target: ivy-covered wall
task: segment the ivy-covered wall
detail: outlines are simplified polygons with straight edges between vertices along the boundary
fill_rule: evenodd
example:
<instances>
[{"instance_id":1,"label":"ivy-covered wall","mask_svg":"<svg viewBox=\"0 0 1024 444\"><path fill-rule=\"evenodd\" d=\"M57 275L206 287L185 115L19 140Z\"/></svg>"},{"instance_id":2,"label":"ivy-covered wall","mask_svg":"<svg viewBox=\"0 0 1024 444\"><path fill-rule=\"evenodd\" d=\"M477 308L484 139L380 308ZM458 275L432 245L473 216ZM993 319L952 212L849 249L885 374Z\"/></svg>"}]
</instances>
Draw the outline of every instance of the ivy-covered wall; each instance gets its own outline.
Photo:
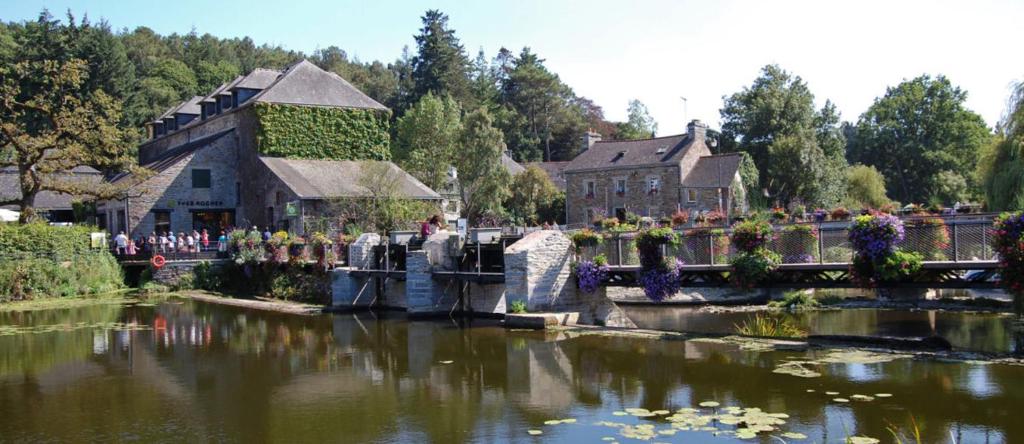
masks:
<instances>
[{"instance_id":1,"label":"ivy-covered wall","mask_svg":"<svg viewBox=\"0 0 1024 444\"><path fill-rule=\"evenodd\" d=\"M389 160L390 155L389 144L390 140L388 114L375 110L317 107L262 103L256 103L254 108L258 124L256 137L257 151L262 155L288 158L350 160Z\"/></svg>"}]
</instances>

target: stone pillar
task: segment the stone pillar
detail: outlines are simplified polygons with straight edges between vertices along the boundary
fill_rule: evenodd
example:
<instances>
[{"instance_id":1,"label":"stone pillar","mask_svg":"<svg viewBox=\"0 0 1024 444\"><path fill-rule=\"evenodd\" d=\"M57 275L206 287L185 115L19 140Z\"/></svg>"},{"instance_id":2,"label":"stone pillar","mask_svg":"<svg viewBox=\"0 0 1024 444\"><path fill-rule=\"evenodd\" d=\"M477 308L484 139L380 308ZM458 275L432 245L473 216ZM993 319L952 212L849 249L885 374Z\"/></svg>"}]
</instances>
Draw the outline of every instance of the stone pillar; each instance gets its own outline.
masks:
<instances>
[{"instance_id":1,"label":"stone pillar","mask_svg":"<svg viewBox=\"0 0 1024 444\"><path fill-rule=\"evenodd\" d=\"M457 302L457 291L446 292L442 283L433 280L432 275L433 268L428 258L429 254L426 250L408 252L406 260L406 300L409 314L439 314L451 312Z\"/></svg>"},{"instance_id":2,"label":"stone pillar","mask_svg":"<svg viewBox=\"0 0 1024 444\"><path fill-rule=\"evenodd\" d=\"M363 308L368 307L373 303L375 298L374 291L374 287L371 280L366 277L353 275L354 269L350 267L340 267L331 271L332 308L355 308L359 307Z\"/></svg>"},{"instance_id":3,"label":"stone pillar","mask_svg":"<svg viewBox=\"0 0 1024 444\"><path fill-rule=\"evenodd\" d=\"M381 237L376 233L363 233L356 241L349 245L349 253L348 266L356 269L367 268L372 263L373 253L372 248L381 243Z\"/></svg>"}]
</instances>

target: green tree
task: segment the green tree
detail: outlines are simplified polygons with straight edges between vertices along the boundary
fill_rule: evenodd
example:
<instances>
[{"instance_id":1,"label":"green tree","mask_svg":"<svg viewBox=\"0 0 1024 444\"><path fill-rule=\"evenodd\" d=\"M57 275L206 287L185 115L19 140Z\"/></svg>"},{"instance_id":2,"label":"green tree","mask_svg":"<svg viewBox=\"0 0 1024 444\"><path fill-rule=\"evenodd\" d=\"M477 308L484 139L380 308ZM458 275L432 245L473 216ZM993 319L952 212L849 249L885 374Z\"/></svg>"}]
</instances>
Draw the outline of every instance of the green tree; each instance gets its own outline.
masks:
<instances>
[{"instance_id":1,"label":"green tree","mask_svg":"<svg viewBox=\"0 0 1024 444\"><path fill-rule=\"evenodd\" d=\"M971 190L977 189L973 176L981 150L991 140L989 131L980 115L963 107L968 93L953 85L945 76L932 77L924 75L890 88L858 119L856 143L849 148L853 160L876 167L886 177L888 188L901 202L925 202L952 197L938 194L944 185L940 182L952 180L966 183Z\"/></svg>"},{"instance_id":2,"label":"green tree","mask_svg":"<svg viewBox=\"0 0 1024 444\"><path fill-rule=\"evenodd\" d=\"M524 160L533 160L538 158L537 154L542 152L542 160L552 160L552 142L554 133L565 113L567 99L573 96L570 89L561 82L557 75L551 72L543 65L543 61L526 46L513 62L502 84L502 101L518 114L519 119L509 119L508 123L520 127L526 138L516 138L519 143L512 150L516 158Z\"/></svg>"},{"instance_id":3,"label":"green tree","mask_svg":"<svg viewBox=\"0 0 1024 444\"><path fill-rule=\"evenodd\" d=\"M25 61L0 69L0 167L14 167L18 172L20 196L3 196L0 205L20 205L22 223L35 218L35 199L41 191L50 191L112 199L124 190L114 186L78 180L69 173L76 167L88 164L109 171L125 170L132 162L130 136L118 127L120 112L117 102L100 89L85 97L80 96L80 89L88 73L85 61L74 59L64 63L53 61Z\"/></svg>"},{"instance_id":4,"label":"green tree","mask_svg":"<svg viewBox=\"0 0 1024 444\"><path fill-rule=\"evenodd\" d=\"M415 37L418 53L412 60L412 77L415 83L413 101L417 101L421 97L429 92L439 96L449 95L465 106L470 96L468 74L470 64L463 47L453 30L448 27L448 16L437 10L428 10L422 18L423 26Z\"/></svg>"},{"instance_id":5,"label":"green tree","mask_svg":"<svg viewBox=\"0 0 1024 444\"><path fill-rule=\"evenodd\" d=\"M517 221L529 224L537 224L542 212L548 208L559 192L546 172L535 165L530 165L524 171L513 178L511 188L511 194L507 207Z\"/></svg>"},{"instance_id":6,"label":"green tree","mask_svg":"<svg viewBox=\"0 0 1024 444\"><path fill-rule=\"evenodd\" d=\"M222 84L231 80L240 74L238 68L231 63L225 60L214 62L204 60L197 63L194 74L197 82L197 91L201 94L205 94L210 92Z\"/></svg>"},{"instance_id":7,"label":"green tree","mask_svg":"<svg viewBox=\"0 0 1024 444\"><path fill-rule=\"evenodd\" d=\"M505 148L501 131L493 126L493 120L485 108L480 108L468 114L464 120L462 135L460 139L461 153L455 157L455 165L459 173L459 185L463 211L471 224L475 224L481 216L494 212L500 212L502 203L508 195L508 186L511 178L501 162L501 156Z\"/></svg>"},{"instance_id":8,"label":"green tree","mask_svg":"<svg viewBox=\"0 0 1024 444\"><path fill-rule=\"evenodd\" d=\"M996 130L996 137L985 149L978 166L977 177L983 189L987 205L991 210L1004 211L1024 209L1024 81L1015 85L1008 102L1008 107Z\"/></svg>"},{"instance_id":9,"label":"green tree","mask_svg":"<svg viewBox=\"0 0 1024 444\"><path fill-rule=\"evenodd\" d=\"M446 187L448 167L454 164L462 129L459 105L449 96L439 98L428 92L396 122L396 140L392 148L394 159L408 172L432 189L439 190Z\"/></svg>"},{"instance_id":10,"label":"green tree","mask_svg":"<svg viewBox=\"0 0 1024 444\"><path fill-rule=\"evenodd\" d=\"M820 111L815 111L813 103L814 97L804 81L798 76L794 76L776 65L767 65L750 87L725 98L720 114L723 122L720 143L722 152L747 152L758 167L761 185L770 198L786 203L797 200L807 204L826 206L834 204L841 198L844 186L842 172L846 165L843 153L844 138L839 125L839 117L833 104L828 101Z\"/></svg>"},{"instance_id":11,"label":"green tree","mask_svg":"<svg viewBox=\"0 0 1024 444\"><path fill-rule=\"evenodd\" d=\"M654 137L657 131L657 123L649 113L647 108L643 103L636 99L629 101L628 110L628 117L626 122L619 123L617 127L618 138L626 139L642 139Z\"/></svg>"},{"instance_id":12,"label":"green tree","mask_svg":"<svg viewBox=\"0 0 1024 444\"><path fill-rule=\"evenodd\" d=\"M877 169L871 166L858 164L849 167L846 173L847 195L845 202L851 207L870 208L879 208L891 201L886 195L885 177Z\"/></svg>"}]
</instances>

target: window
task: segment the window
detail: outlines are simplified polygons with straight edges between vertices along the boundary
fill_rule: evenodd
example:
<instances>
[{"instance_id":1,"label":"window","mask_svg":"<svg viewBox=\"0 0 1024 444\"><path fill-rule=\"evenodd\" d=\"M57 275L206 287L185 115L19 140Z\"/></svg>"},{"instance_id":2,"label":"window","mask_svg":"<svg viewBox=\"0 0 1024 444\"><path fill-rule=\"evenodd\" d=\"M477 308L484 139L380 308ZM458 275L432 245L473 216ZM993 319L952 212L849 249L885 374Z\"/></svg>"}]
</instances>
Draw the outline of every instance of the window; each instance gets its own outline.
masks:
<instances>
[{"instance_id":1,"label":"window","mask_svg":"<svg viewBox=\"0 0 1024 444\"><path fill-rule=\"evenodd\" d=\"M593 198L596 194L596 185L594 181L586 181L584 188L585 196L589 198Z\"/></svg>"},{"instance_id":2,"label":"window","mask_svg":"<svg viewBox=\"0 0 1024 444\"><path fill-rule=\"evenodd\" d=\"M207 169L192 169L192 188L211 188L211 170Z\"/></svg>"},{"instance_id":3,"label":"window","mask_svg":"<svg viewBox=\"0 0 1024 444\"><path fill-rule=\"evenodd\" d=\"M154 231L158 233L165 233L171 231L171 215L170 211L164 210L154 210Z\"/></svg>"},{"instance_id":4,"label":"window","mask_svg":"<svg viewBox=\"0 0 1024 444\"><path fill-rule=\"evenodd\" d=\"M688 189L687 192L687 199L688 203L696 203L697 199L697 191L693 189Z\"/></svg>"},{"instance_id":5,"label":"window","mask_svg":"<svg viewBox=\"0 0 1024 444\"><path fill-rule=\"evenodd\" d=\"M626 192L626 178L615 178L615 190L616 194L620 195L624 195Z\"/></svg>"},{"instance_id":6,"label":"window","mask_svg":"<svg viewBox=\"0 0 1024 444\"><path fill-rule=\"evenodd\" d=\"M647 180L648 188L648 194L657 194L660 190L660 178L656 176L648 176Z\"/></svg>"}]
</instances>

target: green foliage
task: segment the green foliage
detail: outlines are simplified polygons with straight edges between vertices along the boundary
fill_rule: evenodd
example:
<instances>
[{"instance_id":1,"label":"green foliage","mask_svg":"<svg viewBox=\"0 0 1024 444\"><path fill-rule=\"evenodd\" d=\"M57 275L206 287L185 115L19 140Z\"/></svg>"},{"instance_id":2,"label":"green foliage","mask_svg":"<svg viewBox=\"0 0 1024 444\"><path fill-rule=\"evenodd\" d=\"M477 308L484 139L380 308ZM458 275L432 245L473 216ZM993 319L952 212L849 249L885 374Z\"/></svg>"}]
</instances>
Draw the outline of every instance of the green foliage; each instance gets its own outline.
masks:
<instances>
[{"instance_id":1,"label":"green foliage","mask_svg":"<svg viewBox=\"0 0 1024 444\"><path fill-rule=\"evenodd\" d=\"M801 78L790 74L777 65L767 65L752 85L726 98L721 111L722 123L721 151L726 152L747 152L758 169L762 187L774 198L786 203L794 199L818 206L830 206L842 197L843 186L841 173L846 165L842 148L845 142L838 125L839 117L830 101L819 111L815 111L813 105L814 96ZM759 206L758 197L753 199L753 205Z\"/></svg>"},{"instance_id":2,"label":"green foliage","mask_svg":"<svg viewBox=\"0 0 1024 444\"><path fill-rule=\"evenodd\" d=\"M564 225L566 222L566 216L565 212L566 206L566 199L565 192L556 189L555 192L547 203L540 206L537 212L539 220L545 222L551 222Z\"/></svg>"},{"instance_id":3,"label":"green foliage","mask_svg":"<svg viewBox=\"0 0 1024 444\"><path fill-rule=\"evenodd\" d=\"M539 167L530 164L524 172L520 173L513 178L511 186L511 196L506 206L517 220L527 224L537 224L540 219L540 210L551 205L552 201L559 192L546 172Z\"/></svg>"},{"instance_id":4,"label":"green foliage","mask_svg":"<svg viewBox=\"0 0 1024 444\"><path fill-rule=\"evenodd\" d=\"M814 296L814 295L802 290L798 290L794 291L787 291L781 300L769 302L769 306L794 310L815 308L821 305L819 302Z\"/></svg>"},{"instance_id":5,"label":"green foliage","mask_svg":"<svg viewBox=\"0 0 1024 444\"><path fill-rule=\"evenodd\" d=\"M571 235L571 239L577 251L585 247L596 247L601 245L603 241L603 237L599 234L589 229L585 228L575 232Z\"/></svg>"},{"instance_id":6,"label":"green foliage","mask_svg":"<svg viewBox=\"0 0 1024 444\"><path fill-rule=\"evenodd\" d=\"M221 273L217 270L213 269L209 261L201 261L193 267L193 278L191 284L191 288L212 291L216 291L220 289L222 285L221 278Z\"/></svg>"},{"instance_id":7,"label":"green foliage","mask_svg":"<svg viewBox=\"0 0 1024 444\"><path fill-rule=\"evenodd\" d=\"M0 223L0 258L5 261L15 257L37 256L48 257L58 260L65 260L76 256L90 253L90 233L97 231L96 227L77 225L68 227L52 226L45 223L32 223L24 224Z\"/></svg>"},{"instance_id":8,"label":"green foliage","mask_svg":"<svg viewBox=\"0 0 1024 444\"><path fill-rule=\"evenodd\" d=\"M793 321L786 317L777 317L758 313L753 318L745 321L740 325L734 325L735 330L739 334L747 336L791 338L806 337L807 333L798 327Z\"/></svg>"},{"instance_id":9,"label":"green foliage","mask_svg":"<svg viewBox=\"0 0 1024 444\"><path fill-rule=\"evenodd\" d=\"M31 257L15 260L8 259L0 260L0 302L15 300L57 297L68 297L109 292L123 287L123 274L120 266L110 254L105 252L99 252L78 254L58 260L42 257Z\"/></svg>"},{"instance_id":10,"label":"green foliage","mask_svg":"<svg viewBox=\"0 0 1024 444\"><path fill-rule=\"evenodd\" d=\"M463 153L455 158L455 164L459 174L459 187L464 212L472 226L485 214L500 212L502 203L509 193L510 175L501 163L501 156L505 148L502 132L493 126L493 120L485 108L481 108L467 115L464 121L464 128L460 141Z\"/></svg>"},{"instance_id":11,"label":"green foliage","mask_svg":"<svg viewBox=\"0 0 1024 444\"><path fill-rule=\"evenodd\" d=\"M646 106L637 99L633 99L629 103L627 111L627 121L618 124L618 137L621 139L644 139L654 137L657 131L657 123L650 114Z\"/></svg>"},{"instance_id":12,"label":"green foliage","mask_svg":"<svg viewBox=\"0 0 1024 444\"><path fill-rule=\"evenodd\" d=\"M746 253L752 253L758 250L766 247L773 237L773 231L772 227L768 222L759 220L747 220L734 225L731 240L738 251Z\"/></svg>"},{"instance_id":13,"label":"green foliage","mask_svg":"<svg viewBox=\"0 0 1024 444\"><path fill-rule=\"evenodd\" d=\"M922 257L919 253L897 250L892 254L887 256L879 262L875 262L875 269L877 277L883 281L898 281L906 279L912 276L920 270L922 265Z\"/></svg>"},{"instance_id":14,"label":"green foliage","mask_svg":"<svg viewBox=\"0 0 1024 444\"><path fill-rule=\"evenodd\" d=\"M370 162L363 165L357 184L367 191L368 196L364 198L347 198L331 199L326 202L325 213L335 215L345 224L348 230L381 232L398 229L418 229L418 222L438 212L437 202L407 199L399 195L400 171L384 162Z\"/></svg>"},{"instance_id":15,"label":"green foliage","mask_svg":"<svg viewBox=\"0 0 1024 444\"><path fill-rule=\"evenodd\" d=\"M885 178L875 167L858 164L850 167L846 172L847 190L847 198L846 202L853 207L868 208L879 208L890 201L886 195Z\"/></svg>"},{"instance_id":16,"label":"green foliage","mask_svg":"<svg viewBox=\"0 0 1024 444\"><path fill-rule=\"evenodd\" d=\"M729 277L734 284L742 288L752 288L768 279L781 262L781 256L778 254L765 248L761 248L750 252L741 252L736 254L731 261L732 270Z\"/></svg>"},{"instance_id":17,"label":"green foliage","mask_svg":"<svg viewBox=\"0 0 1024 444\"><path fill-rule=\"evenodd\" d=\"M525 302L517 300L512 302L509 307L510 311L517 314L527 313L527 307Z\"/></svg>"},{"instance_id":18,"label":"green foliage","mask_svg":"<svg viewBox=\"0 0 1024 444\"><path fill-rule=\"evenodd\" d=\"M396 140L392 147L393 156L400 166L433 190L444 190L448 184L448 166L454 164L454 158L458 150L458 142L462 131L461 108L450 96L438 97L428 92L396 122Z\"/></svg>"},{"instance_id":19,"label":"green foliage","mask_svg":"<svg viewBox=\"0 0 1024 444\"><path fill-rule=\"evenodd\" d=\"M320 107L308 107L280 104L256 103L254 109L258 120L257 141L259 153L267 156L310 159L359 160L388 160L390 156L389 148L388 115L376 110Z\"/></svg>"},{"instance_id":20,"label":"green foliage","mask_svg":"<svg viewBox=\"0 0 1024 444\"><path fill-rule=\"evenodd\" d=\"M984 151L978 165L977 176L984 192L989 209L1000 211L1008 211L1024 209L1024 82L1019 82L1015 87L1010 97L1007 112L997 128L997 135Z\"/></svg>"},{"instance_id":21,"label":"green foliage","mask_svg":"<svg viewBox=\"0 0 1024 444\"><path fill-rule=\"evenodd\" d=\"M462 45L452 29L448 28L448 16L437 10L428 10L421 19L423 24L419 34L414 37L417 45L418 53L412 60L412 77L415 83L412 100L415 101L429 93L441 96L450 95L463 104L467 104L469 96L469 86L468 79L469 61Z\"/></svg>"},{"instance_id":22,"label":"green foliage","mask_svg":"<svg viewBox=\"0 0 1024 444\"><path fill-rule=\"evenodd\" d=\"M889 191L901 202L928 202L934 199L952 198L963 191L963 187L956 187L951 191L942 187L953 179L959 185L966 182L968 190L975 190L974 175L980 152L992 139L982 117L963 106L968 94L954 85L945 77L924 75L888 88L884 96L876 99L873 105L858 120L855 141L849 148L850 160L877 167L886 178Z\"/></svg>"}]
</instances>

